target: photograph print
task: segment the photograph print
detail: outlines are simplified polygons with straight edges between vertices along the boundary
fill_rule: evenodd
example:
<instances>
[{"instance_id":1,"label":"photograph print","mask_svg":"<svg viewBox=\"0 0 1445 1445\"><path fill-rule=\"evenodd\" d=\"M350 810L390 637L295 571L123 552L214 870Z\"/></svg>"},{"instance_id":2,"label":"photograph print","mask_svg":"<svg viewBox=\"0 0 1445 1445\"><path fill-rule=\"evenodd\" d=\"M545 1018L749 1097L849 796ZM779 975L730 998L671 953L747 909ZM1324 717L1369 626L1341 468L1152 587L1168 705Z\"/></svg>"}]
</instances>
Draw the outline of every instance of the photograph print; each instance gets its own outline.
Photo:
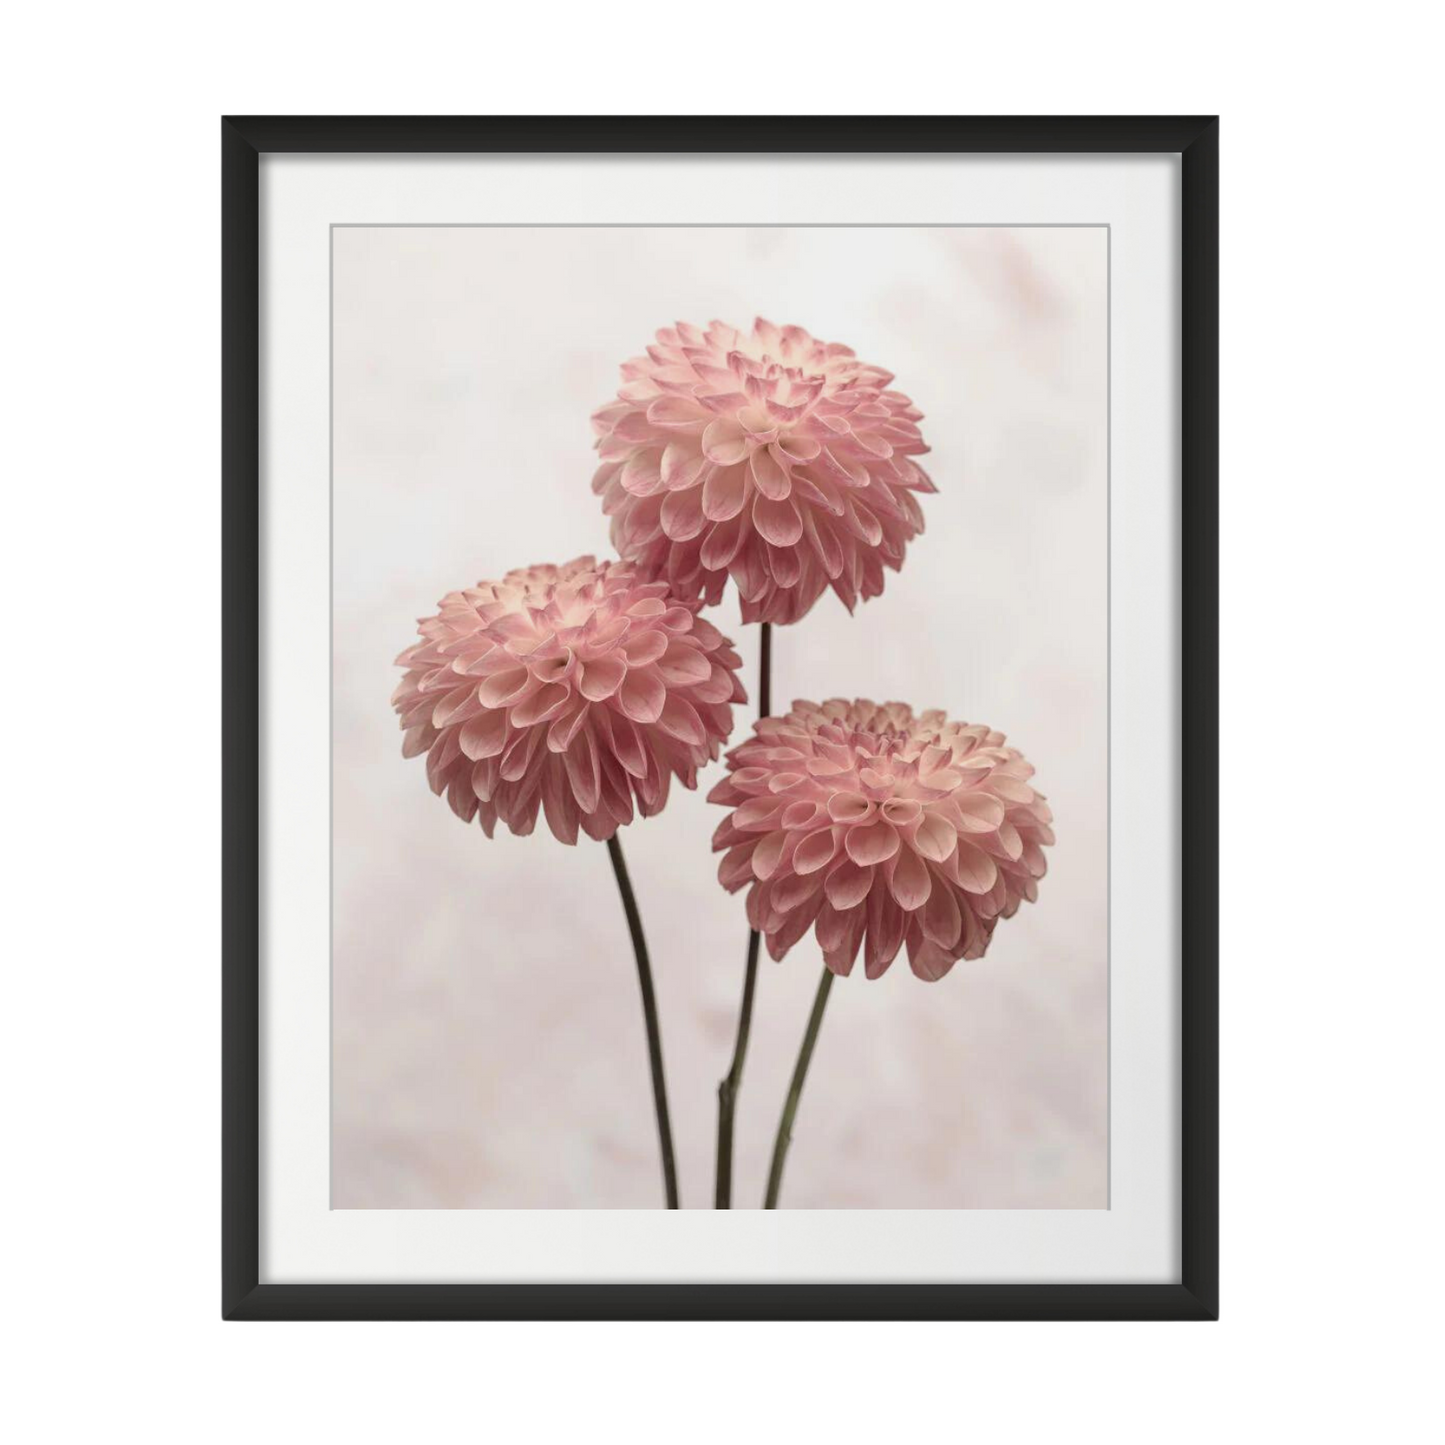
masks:
<instances>
[{"instance_id":1,"label":"photograph print","mask_svg":"<svg viewBox=\"0 0 1445 1445\"><path fill-rule=\"evenodd\" d=\"M1109 230L1102 226L343 226L331 228L332 710L331 1207L335 1210L1101 1210L1109 1208Z\"/></svg>"}]
</instances>

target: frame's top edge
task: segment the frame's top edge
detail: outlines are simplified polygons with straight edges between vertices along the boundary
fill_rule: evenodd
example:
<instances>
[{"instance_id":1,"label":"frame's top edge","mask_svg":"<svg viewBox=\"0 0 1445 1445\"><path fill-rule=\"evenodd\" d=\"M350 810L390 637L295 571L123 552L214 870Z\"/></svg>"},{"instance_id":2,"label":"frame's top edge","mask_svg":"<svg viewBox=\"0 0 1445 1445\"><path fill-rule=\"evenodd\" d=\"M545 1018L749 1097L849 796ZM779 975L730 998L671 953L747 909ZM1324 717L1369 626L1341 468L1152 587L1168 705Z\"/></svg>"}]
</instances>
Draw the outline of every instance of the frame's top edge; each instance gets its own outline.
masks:
<instances>
[{"instance_id":1,"label":"frame's top edge","mask_svg":"<svg viewBox=\"0 0 1445 1445\"><path fill-rule=\"evenodd\" d=\"M1218 116L507 116L222 116L224 130L260 153L421 153L844 154L1157 153L1180 152L1218 124Z\"/></svg>"}]
</instances>

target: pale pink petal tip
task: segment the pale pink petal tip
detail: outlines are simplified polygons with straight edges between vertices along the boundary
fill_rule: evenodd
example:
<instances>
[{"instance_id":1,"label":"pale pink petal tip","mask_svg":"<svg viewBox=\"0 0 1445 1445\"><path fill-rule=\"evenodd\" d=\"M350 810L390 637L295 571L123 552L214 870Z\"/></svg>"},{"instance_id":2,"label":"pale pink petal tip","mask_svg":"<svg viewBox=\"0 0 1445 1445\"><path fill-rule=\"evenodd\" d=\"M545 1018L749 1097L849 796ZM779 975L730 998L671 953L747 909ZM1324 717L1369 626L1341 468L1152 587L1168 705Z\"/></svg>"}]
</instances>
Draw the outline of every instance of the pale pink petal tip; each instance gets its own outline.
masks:
<instances>
[{"instance_id":1,"label":"pale pink petal tip","mask_svg":"<svg viewBox=\"0 0 1445 1445\"><path fill-rule=\"evenodd\" d=\"M907 396L891 387L892 373L860 362L849 347L818 341L800 327L775 325L760 318L745 332L716 321L704 329L684 322L660 331L644 355L624 364L618 397L592 416L601 465L593 478L618 551L686 600L717 604L730 576L738 588L745 622L792 623L803 617L829 586L849 609L883 591L885 568L901 568L907 544L925 525L917 497L937 490L916 459L928 451L917 424L922 416Z\"/></svg>"},{"instance_id":2,"label":"pale pink petal tip","mask_svg":"<svg viewBox=\"0 0 1445 1445\"><path fill-rule=\"evenodd\" d=\"M905 704L831 700L820 705L796 701L787 716L760 719L752 737L727 754L728 773L708 796L730 810L714 834L714 850L724 852L718 878L730 892L747 886L747 918L765 936L770 956L779 959L812 928L829 970L848 976L861 950L866 978L880 977L905 947L912 971L927 982L943 978L958 960L983 957L998 921L1033 899L1046 868L1043 848L1054 843L1049 806L1030 782L1034 769L1002 734L983 726L949 721L940 710L916 714Z\"/></svg>"},{"instance_id":3,"label":"pale pink petal tip","mask_svg":"<svg viewBox=\"0 0 1445 1445\"><path fill-rule=\"evenodd\" d=\"M419 622L420 640L397 659L406 672L392 699L403 729L403 757L425 756L429 784L465 822L475 818L490 838L499 819L519 836L532 832L540 811L558 839L575 844L580 832L604 841L635 816L660 812L674 778L693 789L700 768L718 757L732 726L732 704L746 699L737 675L741 660L727 638L698 616L699 602L677 600L663 582L645 578L635 564L582 557L564 565L523 568L443 598L437 615Z\"/></svg>"}]
</instances>

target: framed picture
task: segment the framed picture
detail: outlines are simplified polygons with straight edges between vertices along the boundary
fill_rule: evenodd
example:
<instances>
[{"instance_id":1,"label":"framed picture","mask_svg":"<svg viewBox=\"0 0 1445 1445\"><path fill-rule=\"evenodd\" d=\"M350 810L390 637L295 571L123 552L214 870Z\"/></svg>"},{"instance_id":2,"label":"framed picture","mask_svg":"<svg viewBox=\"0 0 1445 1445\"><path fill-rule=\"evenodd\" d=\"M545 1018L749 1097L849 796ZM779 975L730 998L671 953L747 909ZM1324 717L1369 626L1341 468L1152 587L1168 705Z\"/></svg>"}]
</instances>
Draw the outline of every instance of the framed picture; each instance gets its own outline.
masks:
<instances>
[{"instance_id":1,"label":"framed picture","mask_svg":"<svg viewBox=\"0 0 1445 1445\"><path fill-rule=\"evenodd\" d=\"M225 885L223 1311L228 1318L669 1318L1214 1319L1217 1315L1217 122L1215 118L491 118L233 117L222 121Z\"/></svg>"}]
</instances>

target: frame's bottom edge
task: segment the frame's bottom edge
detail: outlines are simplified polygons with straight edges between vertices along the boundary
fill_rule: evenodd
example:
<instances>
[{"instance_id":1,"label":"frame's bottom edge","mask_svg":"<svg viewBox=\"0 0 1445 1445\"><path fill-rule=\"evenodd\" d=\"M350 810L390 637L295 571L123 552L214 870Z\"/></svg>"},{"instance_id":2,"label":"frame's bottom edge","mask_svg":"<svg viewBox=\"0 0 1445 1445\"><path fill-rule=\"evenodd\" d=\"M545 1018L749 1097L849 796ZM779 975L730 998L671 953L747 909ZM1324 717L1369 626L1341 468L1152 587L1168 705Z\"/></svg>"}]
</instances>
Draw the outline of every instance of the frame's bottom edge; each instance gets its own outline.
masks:
<instances>
[{"instance_id":1,"label":"frame's bottom edge","mask_svg":"<svg viewBox=\"0 0 1445 1445\"><path fill-rule=\"evenodd\" d=\"M819 1320L1148 1321L1218 1319L1217 1303L1182 1284L1142 1285L1108 1284L1051 1285L759 1284L586 1284L258 1284L226 1301L222 1317L231 1320Z\"/></svg>"}]
</instances>

